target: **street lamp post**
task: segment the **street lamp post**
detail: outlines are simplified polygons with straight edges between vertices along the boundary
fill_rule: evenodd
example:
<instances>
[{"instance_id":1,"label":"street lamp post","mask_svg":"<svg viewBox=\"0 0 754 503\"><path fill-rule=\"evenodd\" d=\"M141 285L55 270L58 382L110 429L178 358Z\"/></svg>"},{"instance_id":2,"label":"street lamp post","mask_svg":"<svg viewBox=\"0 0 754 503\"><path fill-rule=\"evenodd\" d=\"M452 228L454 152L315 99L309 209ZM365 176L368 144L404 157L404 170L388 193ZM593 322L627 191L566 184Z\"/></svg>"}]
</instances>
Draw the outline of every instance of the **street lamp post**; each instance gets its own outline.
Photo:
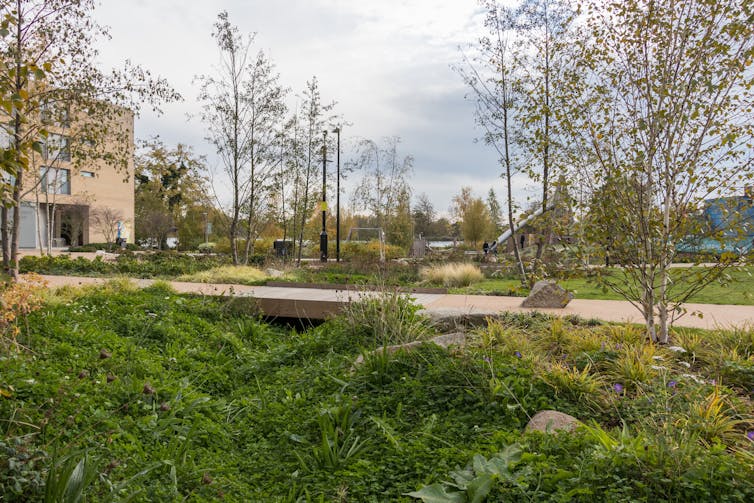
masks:
<instances>
[{"instance_id":1,"label":"street lamp post","mask_svg":"<svg viewBox=\"0 0 754 503\"><path fill-rule=\"evenodd\" d=\"M326 174L327 152L327 132L326 129L323 133L323 156L322 179L322 228L320 236L320 262L327 262L328 258L328 239L326 227L326 212L327 208L326 195Z\"/></svg>"},{"instance_id":2,"label":"street lamp post","mask_svg":"<svg viewBox=\"0 0 754 503\"><path fill-rule=\"evenodd\" d=\"M341 127L335 127L334 131L337 135L337 164L336 187L336 261L340 263L340 149L341 151L340 142Z\"/></svg>"}]
</instances>

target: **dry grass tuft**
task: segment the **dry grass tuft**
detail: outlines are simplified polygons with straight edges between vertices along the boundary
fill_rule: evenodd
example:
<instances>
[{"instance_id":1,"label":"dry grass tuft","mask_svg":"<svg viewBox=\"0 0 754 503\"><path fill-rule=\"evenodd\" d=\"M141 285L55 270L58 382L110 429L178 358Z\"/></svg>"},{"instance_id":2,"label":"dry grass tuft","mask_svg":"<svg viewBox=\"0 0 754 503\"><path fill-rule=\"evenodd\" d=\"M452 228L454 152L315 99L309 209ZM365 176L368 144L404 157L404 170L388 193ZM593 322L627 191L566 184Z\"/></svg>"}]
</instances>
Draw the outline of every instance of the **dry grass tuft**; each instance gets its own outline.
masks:
<instances>
[{"instance_id":1,"label":"dry grass tuft","mask_svg":"<svg viewBox=\"0 0 754 503\"><path fill-rule=\"evenodd\" d=\"M438 266L427 267L421 269L420 274L422 278L432 284L448 287L464 287L484 280L484 275L477 266L467 263L451 263Z\"/></svg>"},{"instance_id":2,"label":"dry grass tuft","mask_svg":"<svg viewBox=\"0 0 754 503\"><path fill-rule=\"evenodd\" d=\"M178 277L178 281L205 283L242 284L257 284L268 279L267 275L262 271L256 268L249 266L224 266Z\"/></svg>"}]
</instances>

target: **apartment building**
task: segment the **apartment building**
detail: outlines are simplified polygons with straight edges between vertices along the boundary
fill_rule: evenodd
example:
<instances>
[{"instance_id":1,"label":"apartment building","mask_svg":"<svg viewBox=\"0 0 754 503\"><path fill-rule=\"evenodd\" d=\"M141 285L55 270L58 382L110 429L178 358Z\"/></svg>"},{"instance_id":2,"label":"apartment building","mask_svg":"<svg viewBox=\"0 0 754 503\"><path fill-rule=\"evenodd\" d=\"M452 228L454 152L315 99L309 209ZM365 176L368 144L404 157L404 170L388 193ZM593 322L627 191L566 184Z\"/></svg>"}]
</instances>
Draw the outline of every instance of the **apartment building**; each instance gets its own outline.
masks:
<instances>
[{"instance_id":1,"label":"apartment building","mask_svg":"<svg viewBox=\"0 0 754 503\"><path fill-rule=\"evenodd\" d=\"M115 127L108 128L113 134L105 136L104 143L96 148L79 148L83 142L90 142L84 146L94 147L94 143L81 135L81 129L76 127L76 119L70 120L67 114L59 114L55 121L46 121L49 133L44 141L41 154L32 155L32 165L25 176L20 216L19 248L46 248L49 242L55 248L115 240L118 226L125 227L128 241L133 242L134 202L134 136L133 132L134 116L131 111L119 109L116 113L109 116ZM114 157L124 160L115 167ZM83 155L96 150L100 155Z\"/></svg>"}]
</instances>

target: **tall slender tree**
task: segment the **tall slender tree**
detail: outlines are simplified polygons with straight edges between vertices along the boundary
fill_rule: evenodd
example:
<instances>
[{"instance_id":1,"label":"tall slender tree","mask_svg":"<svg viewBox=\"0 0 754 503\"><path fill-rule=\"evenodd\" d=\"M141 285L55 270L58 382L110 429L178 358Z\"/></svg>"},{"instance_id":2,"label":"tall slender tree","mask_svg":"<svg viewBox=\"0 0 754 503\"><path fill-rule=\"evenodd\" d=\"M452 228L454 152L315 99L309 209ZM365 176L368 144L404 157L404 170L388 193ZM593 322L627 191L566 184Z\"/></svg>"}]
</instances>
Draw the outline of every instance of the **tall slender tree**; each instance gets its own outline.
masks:
<instances>
[{"instance_id":1,"label":"tall slender tree","mask_svg":"<svg viewBox=\"0 0 754 503\"><path fill-rule=\"evenodd\" d=\"M266 217L270 196L274 190L274 167L278 164L279 158L277 149L278 143L277 136L286 112L284 100L287 90L281 86L274 65L261 50L249 67L248 79L245 83L244 98L248 105L249 157L248 190L245 205L247 213L246 226L246 244L243 263L247 263L254 250L254 244L261 226Z\"/></svg>"},{"instance_id":2,"label":"tall slender tree","mask_svg":"<svg viewBox=\"0 0 754 503\"><path fill-rule=\"evenodd\" d=\"M233 264L240 264L238 244L246 184L245 166L249 159L251 144L249 125L250 103L244 97L249 70L248 65L249 51L255 35L245 36L231 23L227 12L223 11L218 14L213 34L221 54L221 63L212 75L201 75L194 78L200 84L199 101L203 104L199 116L207 129L207 139L215 148L223 164L223 168L230 182L231 202L228 228Z\"/></svg>"},{"instance_id":3,"label":"tall slender tree","mask_svg":"<svg viewBox=\"0 0 754 503\"><path fill-rule=\"evenodd\" d=\"M490 33L479 40L479 52L476 57L464 57L464 65L455 68L472 91L472 97L476 104L476 122L484 128L484 141L496 150L503 169L502 174L505 183L507 210L507 223L510 231L514 254L522 284L527 282L527 272L520 253L516 233L515 208L512 182L515 175L524 170L517 165L513 152L514 142L514 127L516 116L514 88L518 87L516 83L515 66L509 39L516 25L515 14L511 9L500 5L495 0L486 0L481 3L486 11L485 26Z\"/></svg>"}]
</instances>

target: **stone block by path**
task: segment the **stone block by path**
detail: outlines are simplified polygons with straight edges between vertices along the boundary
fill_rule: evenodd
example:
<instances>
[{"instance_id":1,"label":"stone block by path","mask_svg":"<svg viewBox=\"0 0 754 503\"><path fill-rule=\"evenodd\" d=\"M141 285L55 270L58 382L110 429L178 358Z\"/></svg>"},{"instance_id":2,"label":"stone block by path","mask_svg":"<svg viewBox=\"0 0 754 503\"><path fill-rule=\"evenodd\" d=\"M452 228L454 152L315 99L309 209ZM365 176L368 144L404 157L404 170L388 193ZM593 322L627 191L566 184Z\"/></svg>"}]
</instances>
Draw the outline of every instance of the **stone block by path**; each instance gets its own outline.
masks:
<instances>
[{"instance_id":1,"label":"stone block by path","mask_svg":"<svg viewBox=\"0 0 754 503\"><path fill-rule=\"evenodd\" d=\"M527 308L565 308L573 298L573 294L565 290L554 282L546 280L542 280L535 283L530 292L529 296L522 302L521 306Z\"/></svg>"}]
</instances>

